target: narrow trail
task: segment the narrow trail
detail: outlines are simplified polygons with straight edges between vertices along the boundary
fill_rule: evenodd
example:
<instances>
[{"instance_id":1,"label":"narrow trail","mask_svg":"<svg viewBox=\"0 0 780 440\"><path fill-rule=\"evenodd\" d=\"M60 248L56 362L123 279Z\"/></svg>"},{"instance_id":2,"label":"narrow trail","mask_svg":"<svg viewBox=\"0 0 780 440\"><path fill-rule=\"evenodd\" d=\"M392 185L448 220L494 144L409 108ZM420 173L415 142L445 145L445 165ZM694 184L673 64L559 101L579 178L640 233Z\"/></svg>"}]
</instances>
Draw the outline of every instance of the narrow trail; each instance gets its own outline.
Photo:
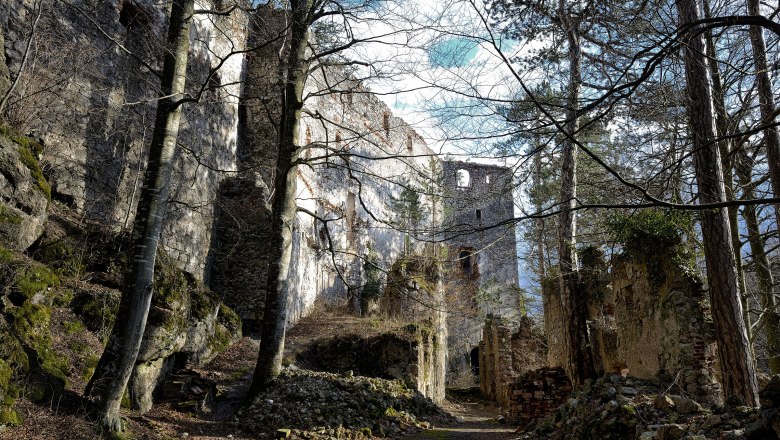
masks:
<instances>
[{"instance_id":1,"label":"narrow trail","mask_svg":"<svg viewBox=\"0 0 780 440\"><path fill-rule=\"evenodd\" d=\"M422 431L408 438L415 440L449 439L456 440L478 440L509 439L517 437L516 428L510 425L500 423L496 420L499 413L498 408L484 401L474 401L460 400L447 403L441 406L459 421L435 427L430 430Z\"/></svg>"}]
</instances>

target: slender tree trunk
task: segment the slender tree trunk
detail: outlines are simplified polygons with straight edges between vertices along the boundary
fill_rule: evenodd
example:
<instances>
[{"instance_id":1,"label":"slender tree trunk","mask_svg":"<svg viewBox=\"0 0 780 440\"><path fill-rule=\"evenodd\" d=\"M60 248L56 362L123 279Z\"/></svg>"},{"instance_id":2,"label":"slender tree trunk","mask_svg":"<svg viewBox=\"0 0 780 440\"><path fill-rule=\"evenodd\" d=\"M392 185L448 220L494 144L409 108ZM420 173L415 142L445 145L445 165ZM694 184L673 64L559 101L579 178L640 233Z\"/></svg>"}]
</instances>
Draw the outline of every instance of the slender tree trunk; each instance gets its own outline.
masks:
<instances>
[{"instance_id":1,"label":"slender tree trunk","mask_svg":"<svg viewBox=\"0 0 780 440\"><path fill-rule=\"evenodd\" d=\"M287 73L284 86L277 161L275 173L271 228L270 261L267 284L269 288L266 296L259 354L249 395L254 396L265 390L281 371L287 319L287 308L289 296L289 273L292 249L292 236L297 207L296 198L297 161L300 153L300 121L303 104L303 93L309 65L306 55L310 22L308 16L310 4L305 0L292 0L290 4L292 15L289 52L286 65Z\"/></svg>"},{"instance_id":2,"label":"slender tree trunk","mask_svg":"<svg viewBox=\"0 0 780 440\"><path fill-rule=\"evenodd\" d=\"M715 327L725 397L735 399L749 406L759 406L754 363L744 322L727 210L722 208L701 211L701 221L713 319ZM713 110L702 37L694 36L686 39L684 49L687 102L693 153L700 203L713 203L725 200L721 159L715 139ZM698 21L699 16L695 0L676 0L681 26Z\"/></svg>"},{"instance_id":3,"label":"slender tree trunk","mask_svg":"<svg viewBox=\"0 0 780 440\"><path fill-rule=\"evenodd\" d=\"M756 26L750 26L749 31L755 66L760 109L763 123L768 125L774 121L775 104L767 59L766 48L762 27ZM771 185L774 197L780 197L780 137L776 126L770 126L763 130ZM759 0L747 0L748 15L760 15ZM775 204L774 206L776 226L780 230L780 204Z\"/></svg>"},{"instance_id":4,"label":"slender tree trunk","mask_svg":"<svg viewBox=\"0 0 780 440\"><path fill-rule=\"evenodd\" d=\"M179 101L183 96L185 85L189 45L189 28L194 9L194 0L175 0L172 5L160 92L156 115L155 125L144 182L134 223L132 268L123 293L118 314L107 346L85 391L86 395L96 400L99 409L100 425L117 432L122 429L119 411L122 397L136 361L144 332L150 307L156 253L161 230L168 184L180 125L181 107Z\"/></svg>"},{"instance_id":5,"label":"slender tree trunk","mask_svg":"<svg viewBox=\"0 0 780 440\"><path fill-rule=\"evenodd\" d=\"M717 60L716 48L712 32L708 30L705 34L706 51L709 61L708 65L711 77L712 85L713 104L716 117L716 135L719 140L718 146L721 157L724 176L724 187L727 200L735 200L733 171L732 142L726 136L730 135L729 122L725 104L725 95ZM732 206L727 209L730 227L732 244L735 254L735 260L741 299L743 307L743 314L749 339L751 328L750 316L748 312L748 301L741 249L741 240L739 235L738 206ZM705 19L712 19L709 0L703 0Z\"/></svg>"},{"instance_id":6,"label":"slender tree trunk","mask_svg":"<svg viewBox=\"0 0 780 440\"><path fill-rule=\"evenodd\" d=\"M765 251L765 243L759 228L760 222L754 205L747 205L742 208L747 231L747 235L753 257L753 264L758 282L759 294L761 301L763 319L759 318L759 322L763 321L766 329L767 341L767 349L769 357L769 366L772 374L780 374L780 315L777 310L777 301L773 277L769 260ZM739 185L744 188L744 199L755 199L755 194L752 179L753 160L745 150L741 149L736 161L736 169Z\"/></svg>"},{"instance_id":7,"label":"slender tree trunk","mask_svg":"<svg viewBox=\"0 0 780 440\"><path fill-rule=\"evenodd\" d=\"M576 217L573 209L576 205L577 174L577 148L568 135L562 143L562 159L560 205L563 210L559 218L559 260L561 295L567 349L567 373L575 385L581 385L586 379L594 378L596 374L587 331L587 309L579 284L576 249ZM565 6L565 0L559 0L559 17L562 21L568 44L569 76L566 118L564 129L569 136L575 136L579 126L577 113L581 83L581 51L578 24L573 17L569 16Z\"/></svg>"},{"instance_id":8,"label":"slender tree trunk","mask_svg":"<svg viewBox=\"0 0 780 440\"><path fill-rule=\"evenodd\" d=\"M544 237L545 227L544 219L540 217L535 220L536 226L537 256L538 265L537 274L539 277L540 285L546 276L544 245ZM537 189L541 186L542 178L542 152L538 151L535 156L534 161L535 170L534 171L534 185ZM538 200L535 207L537 212L541 212L542 206Z\"/></svg>"}]
</instances>

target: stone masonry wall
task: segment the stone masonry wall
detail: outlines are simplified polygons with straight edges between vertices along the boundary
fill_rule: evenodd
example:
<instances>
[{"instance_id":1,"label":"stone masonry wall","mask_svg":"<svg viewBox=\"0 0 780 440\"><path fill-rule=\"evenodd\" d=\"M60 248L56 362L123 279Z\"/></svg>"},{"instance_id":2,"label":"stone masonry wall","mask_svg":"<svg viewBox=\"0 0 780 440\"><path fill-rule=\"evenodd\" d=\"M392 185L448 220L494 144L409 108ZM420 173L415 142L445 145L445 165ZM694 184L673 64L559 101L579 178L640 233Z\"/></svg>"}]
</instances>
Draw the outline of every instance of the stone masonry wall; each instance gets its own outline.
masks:
<instances>
[{"instance_id":1,"label":"stone masonry wall","mask_svg":"<svg viewBox=\"0 0 780 440\"><path fill-rule=\"evenodd\" d=\"M112 225L118 231L131 227L144 170L144 161L151 137L159 80L148 68L159 69L169 4L163 0L77 0L72 6L59 2L46 2L36 31L34 48L8 109L8 121L21 131L42 139L44 169L56 199L70 204L86 217ZM242 49L246 42L248 16L238 13L228 17L197 15L191 28L191 45L187 87L194 96L204 83L209 87L197 104L185 104L177 154L169 190L162 245L181 267L200 280L206 276L217 189L226 174L234 170L237 144L238 97L241 93L244 59L243 55L228 56L232 49ZM0 25L5 31L5 53L10 71L15 75L18 71L35 12L33 0L10 0L0 3ZM196 8L211 9L211 0L198 0ZM208 70L225 60L218 72L208 80ZM129 56L118 44L135 54Z\"/></svg>"},{"instance_id":2,"label":"stone masonry wall","mask_svg":"<svg viewBox=\"0 0 780 440\"><path fill-rule=\"evenodd\" d=\"M521 305L519 296L515 229L513 224L500 225L514 217L513 174L511 168L465 162L449 161L442 164L442 185L443 201L446 211L440 230L449 247L450 270L449 291L448 303L453 311L448 318L450 345L450 369L456 373L469 368L467 360L469 351L478 344L482 336L482 326L487 315L504 318L510 327L516 327L520 316Z\"/></svg>"},{"instance_id":3,"label":"stone masonry wall","mask_svg":"<svg viewBox=\"0 0 780 440\"><path fill-rule=\"evenodd\" d=\"M706 291L701 280L686 267L676 249L657 250L652 256L630 250L612 259L611 286L607 285L606 266L598 270L597 258L583 258L581 277L584 292L588 295L589 329L598 370L604 374L617 373L627 369L629 375L640 378L659 378L674 382L694 398L704 401L713 401L719 399L719 388L715 380L718 369L714 334ZM548 345L547 358L550 366L559 367L565 360L565 344L557 284L553 280L543 283L545 306L545 327Z\"/></svg>"},{"instance_id":4,"label":"stone masonry wall","mask_svg":"<svg viewBox=\"0 0 780 440\"><path fill-rule=\"evenodd\" d=\"M614 264L612 284L615 304L615 321L617 325L617 367L627 368L630 375L641 378L662 377L668 380L674 380L688 394L701 401L718 400L719 390L714 378L717 369L713 326L710 315L706 292L700 279L689 273L670 256L654 255L645 259L623 256Z\"/></svg>"},{"instance_id":5,"label":"stone masonry wall","mask_svg":"<svg viewBox=\"0 0 780 440\"><path fill-rule=\"evenodd\" d=\"M479 345L479 358L480 390L484 396L497 402L502 406L509 407L512 401L512 395L511 390L517 378L529 371L539 368L544 364L543 353L543 347L539 336L532 328L533 322L528 318L521 319L518 329L513 333L511 328L506 324L505 320L499 317L490 317L486 320L483 330L483 338Z\"/></svg>"}]
</instances>

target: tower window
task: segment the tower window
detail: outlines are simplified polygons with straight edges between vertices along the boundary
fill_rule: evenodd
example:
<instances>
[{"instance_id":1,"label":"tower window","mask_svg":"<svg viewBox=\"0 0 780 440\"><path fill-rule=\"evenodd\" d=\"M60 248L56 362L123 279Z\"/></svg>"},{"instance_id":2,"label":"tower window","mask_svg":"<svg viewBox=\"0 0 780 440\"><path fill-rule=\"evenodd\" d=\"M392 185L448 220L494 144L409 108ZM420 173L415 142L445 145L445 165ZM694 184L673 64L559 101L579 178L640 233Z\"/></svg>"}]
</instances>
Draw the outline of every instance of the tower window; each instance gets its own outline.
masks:
<instances>
[{"instance_id":1,"label":"tower window","mask_svg":"<svg viewBox=\"0 0 780 440\"><path fill-rule=\"evenodd\" d=\"M481 209L477 209L475 212L476 216L476 218L480 223L481 224L482 217L482 213Z\"/></svg>"},{"instance_id":2,"label":"tower window","mask_svg":"<svg viewBox=\"0 0 780 440\"><path fill-rule=\"evenodd\" d=\"M460 169L456 171L456 183L457 187L461 188L465 188L470 187L470 175L468 171L464 169Z\"/></svg>"},{"instance_id":3,"label":"tower window","mask_svg":"<svg viewBox=\"0 0 780 440\"><path fill-rule=\"evenodd\" d=\"M458 260L460 269L462 274L469 277L476 275L478 272L477 260L476 255L473 248L461 248L458 254Z\"/></svg>"}]
</instances>

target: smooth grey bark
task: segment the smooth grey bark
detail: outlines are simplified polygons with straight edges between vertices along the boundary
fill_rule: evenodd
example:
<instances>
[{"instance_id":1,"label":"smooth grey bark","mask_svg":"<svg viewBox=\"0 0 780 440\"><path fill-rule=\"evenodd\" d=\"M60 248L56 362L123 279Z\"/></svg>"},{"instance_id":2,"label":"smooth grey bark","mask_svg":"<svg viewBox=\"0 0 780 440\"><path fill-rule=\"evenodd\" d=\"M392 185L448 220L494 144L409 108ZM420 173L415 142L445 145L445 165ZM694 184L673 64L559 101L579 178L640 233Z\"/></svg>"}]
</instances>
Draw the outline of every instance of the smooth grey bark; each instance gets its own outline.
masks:
<instances>
[{"instance_id":1,"label":"smooth grey bark","mask_svg":"<svg viewBox=\"0 0 780 440\"><path fill-rule=\"evenodd\" d=\"M751 250L754 269L758 283L759 295L762 310L753 332L759 332L763 326L766 331L769 369L772 374L780 374L780 315L777 310L777 298L770 263L765 250L765 242L759 227L760 224L755 205L747 205L742 208L742 215L745 221L748 240ZM755 199L755 184L752 180L753 159L744 149L740 149L736 161L736 173L739 185L743 188L743 199Z\"/></svg>"},{"instance_id":2,"label":"smooth grey bark","mask_svg":"<svg viewBox=\"0 0 780 440\"><path fill-rule=\"evenodd\" d=\"M122 431L122 425L119 413L121 401L139 352L150 308L156 253L162 227L164 208L180 123L181 111L180 101L184 96L189 46L189 28L194 9L194 0L176 0L172 3L155 124L144 181L133 228L132 267L123 292L119 310L107 346L85 391L85 395L95 400L98 408L100 425L113 431Z\"/></svg>"},{"instance_id":3,"label":"smooth grey bark","mask_svg":"<svg viewBox=\"0 0 780 440\"><path fill-rule=\"evenodd\" d=\"M755 367L744 322L727 209L708 209L700 212L712 312L722 376L722 385L724 396L750 406L759 406ZM690 36L685 39L683 49L686 79L686 94L696 178L700 203L717 203L725 200L722 165L713 125L714 118L706 60L704 56L704 42L700 36ZM683 27L699 20L696 0L676 0L679 19L679 25Z\"/></svg>"},{"instance_id":4,"label":"smooth grey bark","mask_svg":"<svg viewBox=\"0 0 780 440\"><path fill-rule=\"evenodd\" d=\"M759 99L759 105L763 124L771 124L774 120L775 104L767 59L766 48L762 26L750 26L749 32L753 54L754 63L756 71L757 88ZM771 125L763 130L765 147L768 160L769 176L774 197L780 197L780 136L777 127ZM759 0L747 0L748 14L758 16L760 12ZM775 218L777 227L780 228L780 204L774 204Z\"/></svg>"},{"instance_id":5,"label":"smooth grey bark","mask_svg":"<svg viewBox=\"0 0 780 440\"><path fill-rule=\"evenodd\" d=\"M303 105L303 92L310 63L306 55L311 16L311 0L291 0L290 44L285 67L286 73L282 93L282 106L274 184L274 199L272 205L270 260L267 282L268 287L261 330L261 341L250 393L250 398L263 391L281 373L287 318L287 305L289 297L289 275L292 247L292 235L296 211L297 163L300 152L300 122Z\"/></svg>"},{"instance_id":6,"label":"smooth grey bark","mask_svg":"<svg viewBox=\"0 0 780 440\"><path fill-rule=\"evenodd\" d=\"M558 13L568 44L569 78L567 97L566 122L563 128L567 134L562 143L561 181L560 202L562 212L559 216L559 241L558 245L561 295L566 341L568 361L566 363L567 373L574 384L579 385L589 378L594 378L596 373L588 336L586 303L579 285L579 276L577 270L576 239L576 216L573 210L576 206L577 178L577 149L570 137L575 136L579 128L579 119L577 115L581 85L581 55L579 24L566 9L565 0L559 0Z\"/></svg>"}]
</instances>

